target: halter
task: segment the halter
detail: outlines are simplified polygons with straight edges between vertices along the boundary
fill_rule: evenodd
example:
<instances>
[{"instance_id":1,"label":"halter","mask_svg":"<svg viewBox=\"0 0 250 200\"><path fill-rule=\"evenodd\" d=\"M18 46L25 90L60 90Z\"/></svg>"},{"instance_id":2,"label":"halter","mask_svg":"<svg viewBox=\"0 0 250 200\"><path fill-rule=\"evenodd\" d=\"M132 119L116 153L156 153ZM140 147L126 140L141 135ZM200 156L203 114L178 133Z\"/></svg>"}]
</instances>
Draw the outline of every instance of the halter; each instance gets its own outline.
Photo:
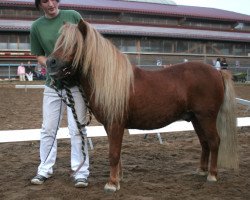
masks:
<instances>
[{"instance_id":1,"label":"halter","mask_svg":"<svg viewBox=\"0 0 250 200\"><path fill-rule=\"evenodd\" d=\"M67 106L71 108L73 115L74 118L77 125L77 127L82 139L82 147L83 161L78 167L76 170L71 176L73 176L78 172L85 162L86 160L86 154L84 149L85 145L85 136L82 132L82 128L83 128L89 125L92 119L92 112L86 97L82 89L81 85L77 82L76 86L78 87L86 106L87 110L88 121L86 123L82 124L79 122L76 112L75 107L75 102L70 89L67 81L63 80L62 81L62 85L63 89L65 89L67 97L66 98L61 95L63 94L60 93L58 88L56 87L54 79L52 79L51 84L51 86L56 92L61 99Z\"/></svg>"}]
</instances>

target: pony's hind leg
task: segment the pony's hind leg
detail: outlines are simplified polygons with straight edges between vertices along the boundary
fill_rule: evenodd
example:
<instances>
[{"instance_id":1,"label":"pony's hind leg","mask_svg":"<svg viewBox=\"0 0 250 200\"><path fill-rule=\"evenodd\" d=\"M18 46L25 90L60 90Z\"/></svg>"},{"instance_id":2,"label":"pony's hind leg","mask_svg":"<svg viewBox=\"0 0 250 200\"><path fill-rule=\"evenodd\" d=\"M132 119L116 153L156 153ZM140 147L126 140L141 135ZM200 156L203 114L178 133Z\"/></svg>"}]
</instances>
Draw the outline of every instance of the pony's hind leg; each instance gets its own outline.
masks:
<instances>
[{"instance_id":1,"label":"pony's hind leg","mask_svg":"<svg viewBox=\"0 0 250 200\"><path fill-rule=\"evenodd\" d=\"M214 129L211 128L207 135L208 141L210 148L210 152L211 156L210 161L210 166L209 173L207 179L208 181L213 182L217 181L217 176L218 170L217 166L218 154L220 142L220 138L217 131L216 127L216 125Z\"/></svg>"},{"instance_id":2,"label":"pony's hind leg","mask_svg":"<svg viewBox=\"0 0 250 200\"><path fill-rule=\"evenodd\" d=\"M212 182L217 181L217 170L218 172L217 165L218 153L220 141L216 126L216 117L214 117L214 118L210 116L210 118L201 119L197 119L193 121L193 124L199 138L202 147L202 151L200 165L201 174L207 171L208 169L209 159L209 155L211 155L210 158L210 164L209 173L207 179L207 180Z\"/></svg>"},{"instance_id":3,"label":"pony's hind leg","mask_svg":"<svg viewBox=\"0 0 250 200\"><path fill-rule=\"evenodd\" d=\"M201 146L202 150L200 160L200 164L198 169L197 170L197 174L202 176L206 176L208 173L208 165L209 161L210 149L204 132L197 121L197 119L191 120L194 127L196 133L199 139Z\"/></svg>"}]
</instances>

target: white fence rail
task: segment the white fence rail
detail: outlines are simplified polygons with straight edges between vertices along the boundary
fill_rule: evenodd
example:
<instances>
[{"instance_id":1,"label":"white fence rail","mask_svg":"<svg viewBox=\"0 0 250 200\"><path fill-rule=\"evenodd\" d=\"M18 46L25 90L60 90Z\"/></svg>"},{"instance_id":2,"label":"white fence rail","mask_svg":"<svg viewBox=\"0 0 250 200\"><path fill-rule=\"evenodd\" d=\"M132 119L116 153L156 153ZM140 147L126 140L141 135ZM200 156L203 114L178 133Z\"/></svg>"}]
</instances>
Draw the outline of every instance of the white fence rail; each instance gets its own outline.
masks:
<instances>
[{"instance_id":1,"label":"white fence rail","mask_svg":"<svg viewBox=\"0 0 250 200\"><path fill-rule=\"evenodd\" d=\"M10 130L0 131L0 143L9 142L18 142L25 141L40 140L40 129L27 129L25 130ZM148 134L155 133L159 134L161 133L175 132L186 131L190 131L194 130L192 125L190 122L182 121L177 121L165 127L158 129L151 130L147 130L129 129L129 134L131 135L142 134ZM89 138L96 137L100 137L107 136L103 126L88 126L87 129L87 137ZM250 126L250 117L245 117L241 118L237 118L237 126L240 127ZM60 128L57 134L57 138L59 139L68 138L70 137L69 133L68 128ZM160 138L158 134L158 137L160 141ZM92 143L90 140L88 141Z\"/></svg>"}]
</instances>

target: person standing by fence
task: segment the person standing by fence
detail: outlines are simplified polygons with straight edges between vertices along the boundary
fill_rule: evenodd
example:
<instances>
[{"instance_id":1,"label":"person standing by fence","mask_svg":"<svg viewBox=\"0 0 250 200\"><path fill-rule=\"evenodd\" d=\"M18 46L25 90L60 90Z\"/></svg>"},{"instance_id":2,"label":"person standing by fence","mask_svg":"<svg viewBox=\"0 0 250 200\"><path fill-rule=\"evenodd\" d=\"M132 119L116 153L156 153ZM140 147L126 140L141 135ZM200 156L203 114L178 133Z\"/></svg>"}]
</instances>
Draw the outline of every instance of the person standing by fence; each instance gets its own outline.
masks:
<instances>
[{"instance_id":1,"label":"person standing by fence","mask_svg":"<svg viewBox=\"0 0 250 200\"><path fill-rule=\"evenodd\" d=\"M221 62L221 69L227 69L228 68L228 64L225 57L224 57Z\"/></svg>"},{"instance_id":2,"label":"person standing by fence","mask_svg":"<svg viewBox=\"0 0 250 200\"><path fill-rule=\"evenodd\" d=\"M214 67L218 70L222 69L221 68L221 59L219 58L217 58L216 62Z\"/></svg>"},{"instance_id":3,"label":"person standing by fence","mask_svg":"<svg viewBox=\"0 0 250 200\"><path fill-rule=\"evenodd\" d=\"M22 62L18 67L17 72L18 77L19 75L19 80L21 81L25 81L25 67Z\"/></svg>"},{"instance_id":4,"label":"person standing by fence","mask_svg":"<svg viewBox=\"0 0 250 200\"><path fill-rule=\"evenodd\" d=\"M33 69L30 61L28 61L26 68L26 76L28 80L29 81L33 81L34 69Z\"/></svg>"}]
</instances>

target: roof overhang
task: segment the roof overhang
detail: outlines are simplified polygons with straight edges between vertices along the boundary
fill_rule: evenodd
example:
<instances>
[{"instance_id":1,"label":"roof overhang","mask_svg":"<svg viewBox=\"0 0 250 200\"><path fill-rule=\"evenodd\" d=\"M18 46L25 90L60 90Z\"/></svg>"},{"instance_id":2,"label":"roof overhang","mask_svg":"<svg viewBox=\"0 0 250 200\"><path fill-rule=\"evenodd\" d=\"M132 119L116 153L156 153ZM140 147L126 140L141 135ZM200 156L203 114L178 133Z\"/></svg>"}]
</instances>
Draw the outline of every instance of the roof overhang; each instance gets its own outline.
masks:
<instances>
[{"instance_id":1,"label":"roof overhang","mask_svg":"<svg viewBox=\"0 0 250 200\"><path fill-rule=\"evenodd\" d=\"M250 33L241 32L233 31L223 31L205 30L189 29L185 28L161 27L153 27L138 25L132 25L110 24L104 24L96 23L91 25L103 34L110 35L116 35L139 36L157 37L172 38L179 38L188 39L207 40L224 41L245 42L250 42ZM22 31L29 32L32 22L33 21L15 20L0 20L0 31L11 31L13 32L18 31Z\"/></svg>"},{"instance_id":2,"label":"roof overhang","mask_svg":"<svg viewBox=\"0 0 250 200\"><path fill-rule=\"evenodd\" d=\"M236 21L250 23L250 16L243 14L224 10L220 9L201 7L192 6L176 5L167 5L156 3L136 2L113 0L62 0L60 3L60 7L63 8L81 10L106 11L109 12L120 12L137 13L151 15L182 17L200 19L216 20L223 21L234 22ZM0 6L17 7L34 7L34 0L8 0L6 1L1 1Z\"/></svg>"}]
</instances>

